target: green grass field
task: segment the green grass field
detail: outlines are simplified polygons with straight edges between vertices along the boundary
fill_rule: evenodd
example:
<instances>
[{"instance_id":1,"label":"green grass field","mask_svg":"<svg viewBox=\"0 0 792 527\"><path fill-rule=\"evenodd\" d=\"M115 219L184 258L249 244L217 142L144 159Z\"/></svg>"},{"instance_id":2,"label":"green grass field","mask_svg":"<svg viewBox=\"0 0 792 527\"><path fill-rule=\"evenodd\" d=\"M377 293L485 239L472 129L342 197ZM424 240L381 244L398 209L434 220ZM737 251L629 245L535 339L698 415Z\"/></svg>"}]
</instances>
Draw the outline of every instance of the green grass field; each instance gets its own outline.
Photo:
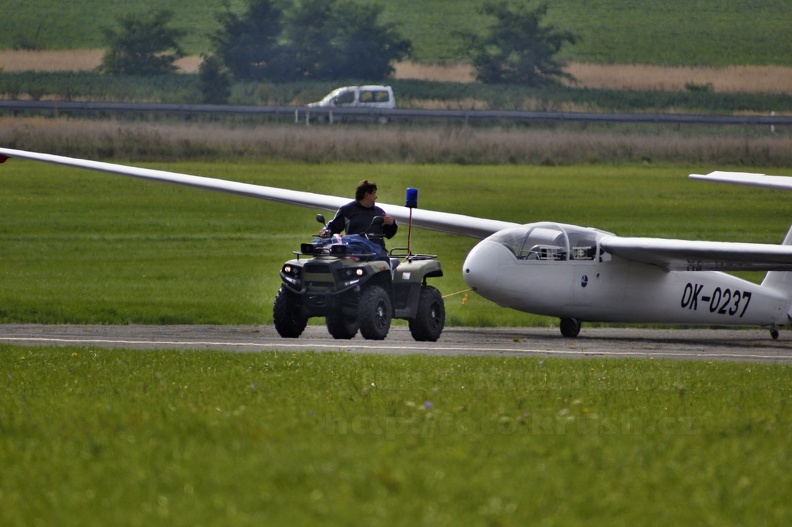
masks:
<instances>
[{"instance_id":1,"label":"green grass field","mask_svg":"<svg viewBox=\"0 0 792 527\"><path fill-rule=\"evenodd\" d=\"M792 368L784 365L696 361L401 356L324 353L233 353L210 351L140 351L79 347L0 347L0 524L11 526L46 525L513 525L788 525L792 519L789 439ZM87 323L268 323L280 265L317 227L312 210L10 159L0 167L0 322ZM209 176L344 195L364 176L379 181L381 201L401 203L406 186L419 187L421 207L517 221L547 219L596 226L627 235L674 236L681 238L779 242L792 216L792 204L774 191L692 183L685 175L702 167L582 165L570 167L264 163L157 163L149 166ZM489 325L556 324L553 320L510 312L472 295L465 305L460 295L447 297L448 324ZM416 231L415 250L439 253L447 275L437 283L446 295L463 289L460 264L474 240Z\"/></svg>"},{"instance_id":2,"label":"green grass field","mask_svg":"<svg viewBox=\"0 0 792 527\"><path fill-rule=\"evenodd\" d=\"M238 354L206 351L148 352L86 348L26 348L0 345L0 522L6 526L202 525L547 526L789 525L792 520L792 457L790 453L792 368L780 365L673 361L401 356L299 353Z\"/></svg>"},{"instance_id":3,"label":"green grass field","mask_svg":"<svg viewBox=\"0 0 792 527\"><path fill-rule=\"evenodd\" d=\"M563 56L569 60L595 63L722 66L735 64L792 65L792 45L788 23L792 10L789 0L766 0L762 2L738 0L692 4L684 0L648 3L637 0L609 0L594 2L558 0L550 3L547 21L580 35L580 42L564 50ZM222 0L199 0L187 3L176 0L142 1L134 3L110 3L100 0L69 2L50 0L4 0L3 7L4 16L0 22L0 48L10 48L22 42L29 42L46 49L103 48L102 28L114 25L120 14L137 13L158 8L170 8L177 14L178 26L189 30L183 45L192 55L209 52L208 36L216 29L215 15L223 5ZM385 7L385 19L401 25L402 34L414 43L414 60L428 62L459 60L459 40L453 37L456 30L481 30L486 23L478 13L481 0L399 0L380 3ZM227 3L238 9L245 4L242 0L234 0Z\"/></svg>"},{"instance_id":4,"label":"green grass field","mask_svg":"<svg viewBox=\"0 0 792 527\"><path fill-rule=\"evenodd\" d=\"M0 322L79 323L189 323L252 324L271 323L271 304L279 286L278 272L282 263L320 227L313 218L317 211L198 190L11 159L0 167L0 234ZM547 220L597 227L621 234L693 239L780 243L792 217L792 203L772 191L711 185L687 180L687 174L712 168L677 166L624 166L586 165L563 167L346 164L220 162L207 163L162 163L146 165L169 170L348 197L359 180L370 177L380 184L380 202L401 204L407 187L420 189L420 207L524 223ZM416 230L413 236L413 251L439 254L446 276L434 282L446 297L449 325L495 326L552 325L558 321L502 309L472 294L463 305L462 261L476 240ZM404 225L389 247L406 245L407 229Z\"/></svg>"}]
</instances>

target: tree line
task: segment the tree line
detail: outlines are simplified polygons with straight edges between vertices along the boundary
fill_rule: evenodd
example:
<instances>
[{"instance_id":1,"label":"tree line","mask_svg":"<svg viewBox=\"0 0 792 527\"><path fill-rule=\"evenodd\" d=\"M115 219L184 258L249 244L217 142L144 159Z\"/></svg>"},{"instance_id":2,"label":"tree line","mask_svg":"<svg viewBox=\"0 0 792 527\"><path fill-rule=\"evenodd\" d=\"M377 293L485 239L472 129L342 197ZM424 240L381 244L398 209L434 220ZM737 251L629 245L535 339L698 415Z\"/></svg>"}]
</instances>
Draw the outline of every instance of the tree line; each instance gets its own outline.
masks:
<instances>
[{"instance_id":1,"label":"tree line","mask_svg":"<svg viewBox=\"0 0 792 527\"><path fill-rule=\"evenodd\" d=\"M361 4L351 0L248 0L245 11L238 13L227 4L216 16L219 28L210 36L211 52L204 55L199 74L206 102L224 102L229 97L231 80L248 81L293 82L303 80L322 80L360 79L369 82L384 80L394 72L394 63L409 57L413 44L401 35L396 24L381 21L384 7L377 4ZM474 68L477 80L483 83L510 83L535 87L555 84L562 78L571 78L563 69L565 64L556 57L563 45L577 43L577 35L546 23L547 4L534 5L528 0L485 0L480 10L491 22L481 32L456 33L460 46ZM103 28L107 48L100 71L112 75L157 75L175 72L175 61L186 55L178 42L187 32L173 25L174 12L165 9L154 12L120 17L116 28Z\"/></svg>"}]
</instances>

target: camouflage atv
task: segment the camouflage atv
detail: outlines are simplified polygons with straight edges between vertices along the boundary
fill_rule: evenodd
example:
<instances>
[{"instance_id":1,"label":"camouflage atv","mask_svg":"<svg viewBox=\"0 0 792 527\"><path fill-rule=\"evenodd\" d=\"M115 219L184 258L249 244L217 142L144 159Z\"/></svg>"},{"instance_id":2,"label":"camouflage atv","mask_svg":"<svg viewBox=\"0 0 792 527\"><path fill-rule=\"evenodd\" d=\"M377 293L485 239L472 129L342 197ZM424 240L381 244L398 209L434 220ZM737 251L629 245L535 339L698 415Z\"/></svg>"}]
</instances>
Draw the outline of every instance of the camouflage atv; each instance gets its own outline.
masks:
<instances>
[{"instance_id":1,"label":"camouflage atv","mask_svg":"<svg viewBox=\"0 0 792 527\"><path fill-rule=\"evenodd\" d=\"M313 239L312 243L303 243L295 258L286 262L280 272L282 283L274 303L273 315L275 327L282 338L296 338L300 336L311 317L324 317L329 332L335 339L352 339L359 331L365 339L382 340L388 335L392 318L407 319L413 338L418 341L437 341L444 327L445 319L444 301L439 291L426 283L428 278L443 276L441 266L435 255L414 255L405 249L394 249L388 254L371 240L373 234ZM316 220L324 224L324 218L320 213Z\"/></svg>"}]
</instances>

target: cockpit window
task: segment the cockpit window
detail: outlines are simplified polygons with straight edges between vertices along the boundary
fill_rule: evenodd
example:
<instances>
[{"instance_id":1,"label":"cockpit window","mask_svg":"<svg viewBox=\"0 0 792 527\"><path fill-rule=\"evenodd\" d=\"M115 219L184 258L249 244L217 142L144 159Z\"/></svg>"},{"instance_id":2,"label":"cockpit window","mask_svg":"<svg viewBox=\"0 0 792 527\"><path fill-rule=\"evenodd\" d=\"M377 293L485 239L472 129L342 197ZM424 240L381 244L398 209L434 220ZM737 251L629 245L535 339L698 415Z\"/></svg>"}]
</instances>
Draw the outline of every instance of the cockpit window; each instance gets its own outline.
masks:
<instances>
[{"instance_id":1,"label":"cockpit window","mask_svg":"<svg viewBox=\"0 0 792 527\"><path fill-rule=\"evenodd\" d=\"M518 259L537 260L563 261L567 259L567 239L563 230L550 227L537 226L530 230L527 234L521 250L517 255Z\"/></svg>"},{"instance_id":2,"label":"cockpit window","mask_svg":"<svg viewBox=\"0 0 792 527\"><path fill-rule=\"evenodd\" d=\"M526 235L525 229L523 227L502 231L495 234L490 237L491 241L499 243L511 250L515 255L519 254L523 245Z\"/></svg>"},{"instance_id":3,"label":"cockpit window","mask_svg":"<svg viewBox=\"0 0 792 527\"><path fill-rule=\"evenodd\" d=\"M580 228L564 228L555 223L527 225L499 232L492 236L490 240L500 243L511 250L516 257L521 260L553 261L580 260L595 260L597 252L596 235L589 230Z\"/></svg>"},{"instance_id":4,"label":"cockpit window","mask_svg":"<svg viewBox=\"0 0 792 527\"><path fill-rule=\"evenodd\" d=\"M498 233L490 239L502 244L511 250L519 260L541 260L562 261L567 259L567 238L565 232L555 225L550 224L546 225L537 225L523 226Z\"/></svg>"},{"instance_id":5,"label":"cockpit window","mask_svg":"<svg viewBox=\"0 0 792 527\"><path fill-rule=\"evenodd\" d=\"M569 238L570 248L570 259L577 260L595 260L597 253L597 244L596 239L592 232L585 230L566 229Z\"/></svg>"}]
</instances>

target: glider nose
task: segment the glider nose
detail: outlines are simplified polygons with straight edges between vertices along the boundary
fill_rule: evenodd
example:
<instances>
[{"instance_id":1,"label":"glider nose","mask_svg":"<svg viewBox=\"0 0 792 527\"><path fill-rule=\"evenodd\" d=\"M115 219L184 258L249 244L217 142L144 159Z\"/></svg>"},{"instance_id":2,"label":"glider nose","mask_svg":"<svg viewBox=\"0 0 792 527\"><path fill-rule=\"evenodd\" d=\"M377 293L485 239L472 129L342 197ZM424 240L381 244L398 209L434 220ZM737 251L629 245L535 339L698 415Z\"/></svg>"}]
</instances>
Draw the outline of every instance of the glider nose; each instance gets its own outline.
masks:
<instances>
[{"instance_id":1,"label":"glider nose","mask_svg":"<svg viewBox=\"0 0 792 527\"><path fill-rule=\"evenodd\" d=\"M495 289L502 262L501 258L505 249L502 245L485 240L474 247L468 255L463 265L463 277L467 285L475 291L483 296Z\"/></svg>"}]
</instances>

